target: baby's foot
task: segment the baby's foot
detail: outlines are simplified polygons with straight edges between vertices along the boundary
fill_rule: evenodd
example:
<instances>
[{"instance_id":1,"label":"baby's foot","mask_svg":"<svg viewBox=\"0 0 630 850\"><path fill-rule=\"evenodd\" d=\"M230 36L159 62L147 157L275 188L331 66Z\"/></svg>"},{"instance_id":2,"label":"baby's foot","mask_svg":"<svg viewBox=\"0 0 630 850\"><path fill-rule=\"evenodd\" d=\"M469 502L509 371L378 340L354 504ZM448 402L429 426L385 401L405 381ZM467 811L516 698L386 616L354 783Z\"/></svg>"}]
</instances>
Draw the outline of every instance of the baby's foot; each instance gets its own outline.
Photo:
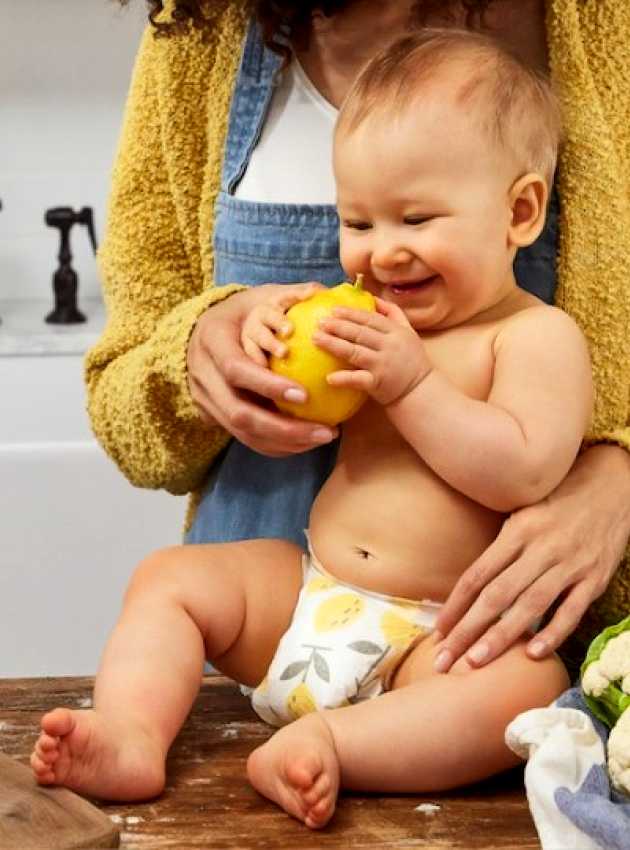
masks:
<instances>
[{"instance_id":1,"label":"baby's foot","mask_svg":"<svg viewBox=\"0 0 630 850\"><path fill-rule=\"evenodd\" d=\"M31 756L31 765L38 783L45 785L62 785L85 795L111 800L139 800L156 796L164 788L164 755L159 746L142 726L132 723L122 724L118 721L110 721L94 710L72 710L65 708L58 708L44 715L41 721L41 732Z\"/></svg>"},{"instance_id":2,"label":"baby's foot","mask_svg":"<svg viewBox=\"0 0 630 850\"><path fill-rule=\"evenodd\" d=\"M262 794L273 800L289 813L314 829L323 827L329 820L334 812L339 786L339 766L332 735L322 715L313 713L279 730L263 745L250 754L247 765L248 776L254 787Z\"/></svg>"}]
</instances>

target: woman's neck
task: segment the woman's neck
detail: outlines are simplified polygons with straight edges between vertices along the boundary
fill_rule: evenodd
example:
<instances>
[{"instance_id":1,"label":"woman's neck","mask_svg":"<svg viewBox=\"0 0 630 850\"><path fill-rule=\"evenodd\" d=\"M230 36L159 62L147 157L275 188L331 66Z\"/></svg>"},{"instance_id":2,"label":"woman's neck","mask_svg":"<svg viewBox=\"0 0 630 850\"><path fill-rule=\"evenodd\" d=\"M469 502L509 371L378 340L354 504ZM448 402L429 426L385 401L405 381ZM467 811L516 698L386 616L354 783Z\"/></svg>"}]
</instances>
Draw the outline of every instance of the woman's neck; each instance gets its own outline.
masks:
<instances>
[{"instance_id":1,"label":"woman's neck","mask_svg":"<svg viewBox=\"0 0 630 850\"><path fill-rule=\"evenodd\" d=\"M416 0L401 0L397 2L385 2L381 0L356 0L330 18L316 13L313 18L308 49L295 51L298 60L317 89L334 107L338 108L361 68L380 50L393 40L408 32L413 23L413 10ZM545 0L497 0L490 7L486 16L487 28L501 39L526 61L543 71L547 65L545 30ZM450 24L458 26L465 26L466 14L462 6L453 4ZM434 20L429 18L426 25L445 24L444 19Z\"/></svg>"},{"instance_id":2,"label":"woman's neck","mask_svg":"<svg viewBox=\"0 0 630 850\"><path fill-rule=\"evenodd\" d=\"M338 108L360 69L381 49L408 30L412 1L388 3L381 0L357 0L330 18L316 12L313 18L308 48L302 51L296 50L298 60L315 86L328 101Z\"/></svg>"}]
</instances>

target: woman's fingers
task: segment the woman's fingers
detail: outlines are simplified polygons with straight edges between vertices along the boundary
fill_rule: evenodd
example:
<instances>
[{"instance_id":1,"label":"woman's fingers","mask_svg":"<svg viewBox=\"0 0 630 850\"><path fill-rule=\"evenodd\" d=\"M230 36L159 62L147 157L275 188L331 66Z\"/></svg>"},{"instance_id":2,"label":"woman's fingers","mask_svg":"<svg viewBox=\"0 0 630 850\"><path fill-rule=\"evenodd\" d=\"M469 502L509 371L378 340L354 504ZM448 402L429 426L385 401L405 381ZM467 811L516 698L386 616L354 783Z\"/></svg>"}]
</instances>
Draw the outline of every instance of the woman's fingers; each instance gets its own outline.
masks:
<instances>
[{"instance_id":1,"label":"woman's fingers","mask_svg":"<svg viewBox=\"0 0 630 850\"><path fill-rule=\"evenodd\" d=\"M435 629L443 636L449 635L453 628L470 609L484 587L517 559L522 550L521 544L508 533L509 519L504 525L496 539L482 554L459 578L439 614Z\"/></svg>"},{"instance_id":2,"label":"woman's fingers","mask_svg":"<svg viewBox=\"0 0 630 850\"><path fill-rule=\"evenodd\" d=\"M263 405L263 399L297 401L301 399L295 393L302 393L302 401L307 398L301 385L273 373L247 356L239 345L238 324L208 321L203 336L197 340L194 351L189 349L189 382L194 400L207 424L217 422L231 434L249 447L264 454L276 456L305 451L334 439L338 433L336 429L284 415ZM261 397L260 403L248 396L249 392Z\"/></svg>"},{"instance_id":3,"label":"woman's fingers","mask_svg":"<svg viewBox=\"0 0 630 850\"><path fill-rule=\"evenodd\" d=\"M571 580L551 561L534 548L518 557L509 567L500 569L494 566L495 575L478 593L476 598L443 640L436 658L435 670L445 673L457 659L464 655L473 666L480 666L487 663L507 649L541 617ZM438 622L437 629L442 634L440 627Z\"/></svg>"},{"instance_id":4,"label":"woman's fingers","mask_svg":"<svg viewBox=\"0 0 630 850\"><path fill-rule=\"evenodd\" d=\"M532 582L501 615L499 620L486 629L466 653L467 660L474 666L481 666L497 657L529 630L535 630L543 615L566 588L567 578L557 564L553 565ZM518 562L513 569L519 569Z\"/></svg>"},{"instance_id":5,"label":"woman's fingers","mask_svg":"<svg viewBox=\"0 0 630 850\"><path fill-rule=\"evenodd\" d=\"M545 657L558 648L570 635L577 627L587 609L597 594L592 582L584 579L572 587L546 626L534 635L527 645L526 650L530 656L537 659Z\"/></svg>"},{"instance_id":6,"label":"woman's fingers","mask_svg":"<svg viewBox=\"0 0 630 850\"><path fill-rule=\"evenodd\" d=\"M269 456L284 456L309 450L319 445L329 442L337 436L338 431L325 426L287 416L274 409L268 409L247 398L247 394L233 389L223 378L214 365L208 365L208 383L204 393L205 408L209 421L215 421L241 442L256 451Z\"/></svg>"}]
</instances>

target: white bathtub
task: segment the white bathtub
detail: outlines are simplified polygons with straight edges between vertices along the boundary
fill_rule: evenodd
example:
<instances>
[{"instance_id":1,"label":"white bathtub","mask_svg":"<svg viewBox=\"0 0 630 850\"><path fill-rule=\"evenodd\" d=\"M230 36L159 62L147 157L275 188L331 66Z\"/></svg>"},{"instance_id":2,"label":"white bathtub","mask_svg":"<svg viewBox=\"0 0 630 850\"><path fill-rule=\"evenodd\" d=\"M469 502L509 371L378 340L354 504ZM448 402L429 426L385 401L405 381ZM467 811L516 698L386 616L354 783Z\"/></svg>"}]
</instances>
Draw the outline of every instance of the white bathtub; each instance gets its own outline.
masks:
<instances>
[{"instance_id":1,"label":"white bathtub","mask_svg":"<svg viewBox=\"0 0 630 850\"><path fill-rule=\"evenodd\" d=\"M85 350L96 338L103 324L103 310L98 300L79 305L88 315L87 325L59 328L42 323L49 303L32 300L0 302L0 561L0 677L90 675L95 672L104 642L115 620L128 577L140 557L160 546L180 542L186 499L131 487L93 439L84 408L82 361Z\"/></svg>"}]
</instances>

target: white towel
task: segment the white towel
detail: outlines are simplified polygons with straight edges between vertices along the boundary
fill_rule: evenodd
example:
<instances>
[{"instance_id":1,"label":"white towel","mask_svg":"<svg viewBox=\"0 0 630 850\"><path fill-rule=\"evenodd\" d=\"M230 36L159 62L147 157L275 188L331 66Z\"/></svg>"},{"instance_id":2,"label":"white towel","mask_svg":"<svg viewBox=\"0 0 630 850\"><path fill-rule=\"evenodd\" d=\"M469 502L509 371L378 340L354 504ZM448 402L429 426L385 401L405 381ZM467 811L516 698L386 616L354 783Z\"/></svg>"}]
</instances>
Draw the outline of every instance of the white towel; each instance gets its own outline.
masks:
<instances>
[{"instance_id":1,"label":"white towel","mask_svg":"<svg viewBox=\"0 0 630 850\"><path fill-rule=\"evenodd\" d=\"M531 812L544 850L630 850L630 798L611 786L605 762L605 749L610 731L590 710L578 686L565 691L550 707L521 713L506 729L505 740L510 749L528 761L525 771L525 785Z\"/></svg>"},{"instance_id":2,"label":"white towel","mask_svg":"<svg viewBox=\"0 0 630 850\"><path fill-rule=\"evenodd\" d=\"M594 765L603 765L605 761L604 747L588 715L576 709L552 707L530 710L519 715L507 727L505 737L506 745L527 762L525 770L525 786L530 809L538 831L543 850L601 850L601 846L576 827L558 807L555 794L559 787L574 792L581 788Z\"/></svg>"}]
</instances>

